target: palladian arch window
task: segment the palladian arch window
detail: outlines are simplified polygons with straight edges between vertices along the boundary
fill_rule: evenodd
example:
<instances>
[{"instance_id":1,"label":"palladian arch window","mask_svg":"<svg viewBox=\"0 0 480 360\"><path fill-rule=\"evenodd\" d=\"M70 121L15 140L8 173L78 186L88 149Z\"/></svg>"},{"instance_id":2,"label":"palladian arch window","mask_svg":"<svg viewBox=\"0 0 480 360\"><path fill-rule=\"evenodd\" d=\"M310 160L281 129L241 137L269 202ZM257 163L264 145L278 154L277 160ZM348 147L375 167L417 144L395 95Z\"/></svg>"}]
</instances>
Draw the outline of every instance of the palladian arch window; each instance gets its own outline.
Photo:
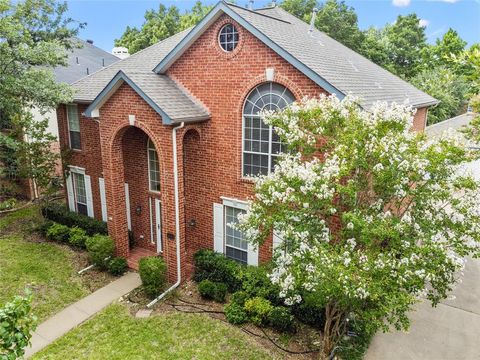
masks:
<instances>
[{"instance_id":1,"label":"palladian arch window","mask_svg":"<svg viewBox=\"0 0 480 360\"><path fill-rule=\"evenodd\" d=\"M286 145L282 143L280 139L271 126L266 125L261 119L259 115L261 110L280 110L284 108L295 100L294 95L285 87L277 83L269 82L260 85L253 89L248 96L245 102L243 110L243 176L265 175L273 171L276 162L278 158L279 154L286 151Z\"/></svg>"},{"instance_id":2,"label":"palladian arch window","mask_svg":"<svg viewBox=\"0 0 480 360\"><path fill-rule=\"evenodd\" d=\"M158 154L152 141L149 138L147 147L148 149L148 160L149 182L149 187L150 191L156 191L156 192L160 191L160 171Z\"/></svg>"}]
</instances>

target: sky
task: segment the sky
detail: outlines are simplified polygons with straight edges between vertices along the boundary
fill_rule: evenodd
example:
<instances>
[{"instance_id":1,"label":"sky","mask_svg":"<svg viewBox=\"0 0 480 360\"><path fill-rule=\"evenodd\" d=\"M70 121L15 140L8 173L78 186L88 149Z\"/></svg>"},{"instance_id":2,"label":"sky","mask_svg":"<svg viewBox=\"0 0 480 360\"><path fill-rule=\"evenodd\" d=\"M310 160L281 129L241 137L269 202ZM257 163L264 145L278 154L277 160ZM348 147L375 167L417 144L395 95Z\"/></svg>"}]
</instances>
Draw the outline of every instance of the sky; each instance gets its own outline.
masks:
<instances>
[{"instance_id":1,"label":"sky","mask_svg":"<svg viewBox=\"0 0 480 360\"><path fill-rule=\"evenodd\" d=\"M463 39L467 41L469 45L480 41L480 0L346 0L347 4L355 8L358 15L359 25L362 30L371 26L382 27L387 23L395 21L397 15L404 15L414 12L421 18L422 24L426 26L426 32L429 42L433 43L437 37L441 37L449 28L455 29ZM183 11L191 8L196 0L164 0L160 1L144 0L69 0L68 4L69 8L69 16L76 20L87 23L86 28L81 30L79 36L83 39L92 39L95 45L107 51L111 51L115 39L120 37L127 26L133 26L140 27L144 21L144 14L147 9L157 8L160 2L167 6L174 5ZM272 0L255 0L254 7L261 7L269 4ZM216 4L217 0L203 0L203 4ZM244 6L249 0L237 0L237 4Z\"/></svg>"}]
</instances>

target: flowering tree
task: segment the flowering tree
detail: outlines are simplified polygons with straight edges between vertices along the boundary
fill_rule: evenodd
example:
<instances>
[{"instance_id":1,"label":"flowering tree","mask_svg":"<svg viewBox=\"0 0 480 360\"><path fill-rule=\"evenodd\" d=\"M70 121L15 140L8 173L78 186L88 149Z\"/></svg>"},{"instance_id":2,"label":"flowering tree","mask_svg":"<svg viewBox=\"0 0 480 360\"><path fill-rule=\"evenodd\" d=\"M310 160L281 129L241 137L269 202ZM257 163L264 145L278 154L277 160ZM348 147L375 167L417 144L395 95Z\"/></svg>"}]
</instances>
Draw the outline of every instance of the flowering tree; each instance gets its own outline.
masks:
<instances>
[{"instance_id":1,"label":"flowering tree","mask_svg":"<svg viewBox=\"0 0 480 360\"><path fill-rule=\"evenodd\" d=\"M379 329L386 331L392 326L398 329L407 329L409 324L407 314L422 297L429 299L434 306L447 295L455 283L458 271L464 266L464 256L472 254L478 257L480 241L480 193L476 182L460 170L462 162L473 157L454 136L431 142L422 134L411 131L413 116L412 108L402 105L378 103L368 112L360 109L353 98L347 97L341 101L334 96L306 99L278 113L263 113L264 122L273 126L291 151L280 159L274 173L254 179L256 194L247 213L241 217L239 226L252 243L262 243L273 231L285 241L274 256L275 267L271 275L272 282L279 285L287 306L299 303L305 295L325 308L326 316L323 337L323 356L327 357L344 334L348 318L361 319L371 333Z\"/></svg>"}]
</instances>

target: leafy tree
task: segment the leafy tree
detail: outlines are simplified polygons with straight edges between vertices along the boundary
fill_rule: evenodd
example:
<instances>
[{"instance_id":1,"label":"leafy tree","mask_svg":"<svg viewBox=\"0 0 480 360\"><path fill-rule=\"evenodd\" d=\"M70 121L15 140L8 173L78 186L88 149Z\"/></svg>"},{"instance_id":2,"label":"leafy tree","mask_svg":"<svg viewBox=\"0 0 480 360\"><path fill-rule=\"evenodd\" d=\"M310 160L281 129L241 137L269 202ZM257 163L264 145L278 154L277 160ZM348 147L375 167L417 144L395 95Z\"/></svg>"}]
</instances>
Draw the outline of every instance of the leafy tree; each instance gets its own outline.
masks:
<instances>
[{"instance_id":1,"label":"leafy tree","mask_svg":"<svg viewBox=\"0 0 480 360\"><path fill-rule=\"evenodd\" d=\"M0 359L5 360L12 360L20 358L24 355L24 349L29 345L32 334L36 327L36 317L31 314L31 309L32 295L28 293L26 297L16 296L13 301L4 305L0 310Z\"/></svg>"},{"instance_id":2,"label":"leafy tree","mask_svg":"<svg viewBox=\"0 0 480 360\"><path fill-rule=\"evenodd\" d=\"M308 16L310 16L314 8L317 7L317 0L285 0L281 2L280 6L285 10L300 19L307 19Z\"/></svg>"},{"instance_id":3,"label":"leafy tree","mask_svg":"<svg viewBox=\"0 0 480 360\"><path fill-rule=\"evenodd\" d=\"M435 45L428 47L426 51L426 58L424 64L425 68L429 68L439 66L445 66L454 69L455 65L454 57L459 56L464 50L467 42L462 39L455 30L450 28L443 36L441 39L437 38Z\"/></svg>"},{"instance_id":4,"label":"leafy tree","mask_svg":"<svg viewBox=\"0 0 480 360\"><path fill-rule=\"evenodd\" d=\"M388 24L382 29L377 31L371 29L367 32L367 36L368 41L362 46L362 53L373 61L401 77L409 79L419 72L423 60L422 55L427 46L425 32L425 28L419 25L419 17L415 14L411 14L405 16L399 15L394 23Z\"/></svg>"},{"instance_id":5,"label":"leafy tree","mask_svg":"<svg viewBox=\"0 0 480 360\"><path fill-rule=\"evenodd\" d=\"M356 50L361 46L363 39L363 35L358 26L358 19L354 8L349 6L342 0L327 0L317 6L316 1L308 0L285 0L279 5L287 11L301 19L307 22L311 21L313 9L317 7L318 11L315 21L315 27L352 49Z\"/></svg>"},{"instance_id":6,"label":"leafy tree","mask_svg":"<svg viewBox=\"0 0 480 360\"><path fill-rule=\"evenodd\" d=\"M34 180L38 180L49 171L51 175L54 170L49 152L49 143L52 139L45 130L47 121L36 124L31 114L31 109L35 106L42 114L55 107L60 103L71 102L72 92L67 84L57 84L52 69L56 66L65 64L67 54L65 50L74 46L73 37L84 24L78 24L73 27L74 21L64 16L68 8L65 3L58 3L53 0L29 0L14 3L7 0L0 0L0 40L0 78L0 111L3 125L9 128L8 132L0 132L0 144L6 153L15 153L15 166L12 166L19 175L33 176Z\"/></svg>"},{"instance_id":7,"label":"leafy tree","mask_svg":"<svg viewBox=\"0 0 480 360\"><path fill-rule=\"evenodd\" d=\"M469 93L472 97L475 93L476 94L480 93L480 43L473 44L468 50L464 51L458 55L453 55L452 57L456 67L456 72L462 74L466 79L469 83Z\"/></svg>"},{"instance_id":8,"label":"leafy tree","mask_svg":"<svg viewBox=\"0 0 480 360\"><path fill-rule=\"evenodd\" d=\"M205 6L198 0L191 10L182 15L176 6L171 6L167 8L164 4L160 4L158 10L147 10L144 15L145 21L140 29L128 27L120 39L115 39L115 46L122 46L128 48L130 54L132 54L169 37L198 23L210 10L212 6Z\"/></svg>"},{"instance_id":9,"label":"leafy tree","mask_svg":"<svg viewBox=\"0 0 480 360\"><path fill-rule=\"evenodd\" d=\"M347 97L341 101L333 96L307 99L278 113L264 113L264 121L273 126L291 151L280 159L273 173L255 179L255 195L246 214L240 217L240 228L251 243L262 243L275 230L289 251L277 250L271 280L281 288L280 295L288 306L302 301L302 296L308 296L309 302L325 308L326 317L323 332L323 348L322 359L326 359L345 334L348 320L360 320L369 334L379 329L386 331L392 326L398 329L407 329L409 325L408 312L425 296L434 306L450 292L463 265L465 255L480 256L480 184L467 175L459 172L459 165L474 157L455 139L426 140L425 135L411 131L413 116L411 108L394 104L378 103L369 111L361 110L354 99Z\"/></svg>"},{"instance_id":10,"label":"leafy tree","mask_svg":"<svg viewBox=\"0 0 480 360\"><path fill-rule=\"evenodd\" d=\"M435 68L425 70L415 76L410 80L412 84L440 101L437 106L429 109L428 116L428 124L430 125L447 119L457 115L463 111L468 98L467 95L469 88L468 84L462 76L458 76L451 70L443 65Z\"/></svg>"}]
</instances>

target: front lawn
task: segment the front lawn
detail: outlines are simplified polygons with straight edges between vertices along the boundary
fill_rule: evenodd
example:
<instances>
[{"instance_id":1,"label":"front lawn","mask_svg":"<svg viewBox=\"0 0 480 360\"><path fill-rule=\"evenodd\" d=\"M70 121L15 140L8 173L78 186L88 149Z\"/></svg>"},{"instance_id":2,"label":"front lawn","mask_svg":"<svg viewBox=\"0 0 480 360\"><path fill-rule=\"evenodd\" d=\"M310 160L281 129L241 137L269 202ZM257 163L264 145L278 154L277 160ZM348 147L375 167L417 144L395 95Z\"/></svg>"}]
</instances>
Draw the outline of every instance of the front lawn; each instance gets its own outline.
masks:
<instances>
[{"instance_id":1,"label":"front lawn","mask_svg":"<svg viewBox=\"0 0 480 360\"><path fill-rule=\"evenodd\" d=\"M0 217L0 307L6 302L12 300L15 295L22 294L25 288L30 288L34 294L33 305L33 312L41 321L61 310L66 306L81 298L98 286L92 286L88 283L89 275L81 277L76 274L79 268L85 265L86 257L83 253L72 250L67 246L45 241L39 234L33 231L34 227L39 224L42 220L38 207L32 206Z\"/></svg>"},{"instance_id":2,"label":"front lawn","mask_svg":"<svg viewBox=\"0 0 480 360\"><path fill-rule=\"evenodd\" d=\"M120 304L114 304L84 324L70 332L34 356L32 359L41 359L58 360L69 359L166 359L170 360L177 359L270 359L276 358L253 339L239 329L204 315L180 313L170 313L162 314L143 319L136 319L131 316L125 306Z\"/></svg>"}]
</instances>

